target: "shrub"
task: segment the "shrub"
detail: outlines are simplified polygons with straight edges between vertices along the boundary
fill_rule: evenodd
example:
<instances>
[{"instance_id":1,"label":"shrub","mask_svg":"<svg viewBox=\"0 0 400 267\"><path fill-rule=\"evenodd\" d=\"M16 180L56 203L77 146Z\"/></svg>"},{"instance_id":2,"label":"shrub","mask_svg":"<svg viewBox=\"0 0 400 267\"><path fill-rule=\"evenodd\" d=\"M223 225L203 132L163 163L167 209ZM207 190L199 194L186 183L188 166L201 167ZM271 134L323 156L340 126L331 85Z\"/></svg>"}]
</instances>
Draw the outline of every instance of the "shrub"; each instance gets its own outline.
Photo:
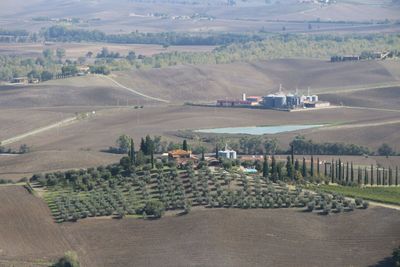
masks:
<instances>
[{"instance_id":1,"label":"shrub","mask_svg":"<svg viewBox=\"0 0 400 267\"><path fill-rule=\"evenodd\" d=\"M315 206L315 203L316 202L312 201L308 203L307 206L307 211L312 212L314 210Z\"/></svg>"},{"instance_id":2,"label":"shrub","mask_svg":"<svg viewBox=\"0 0 400 267\"><path fill-rule=\"evenodd\" d=\"M72 251L67 251L62 258L61 257L57 263L52 266L56 267L78 267L80 266L76 252Z\"/></svg>"},{"instance_id":3,"label":"shrub","mask_svg":"<svg viewBox=\"0 0 400 267\"><path fill-rule=\"evenodd\" d=\"M392 254L393 259L395 266L400 266L400 246L394 250Z\"/></svg>"},{"instance_id":4,"label":"shrub","mask_svg":"<svg viewBox=\"0 0 400 267\"><path fill-rule=\"evenodd\" d=\"M144 214L152 216L155 218L161 218L164 213L165 209L165 207L163 203L157 200L148 200L150 201L146 202L145 206L143 209L143 213L146 213Z\"/></svg>"},{"instance_id":5,"label":"shrub","mask_svg":"<svg viewBox=\"0 0 400 267\"><path fill-rule=\"evenodd\" d=\"M369 206L369 202L365 201L362 203L362 205L363 209L367 209Z\"/></svg>"},{"instance_id":6,"label":"shrub","mask_svg":"<svg viewBox=\"0 0 400 267\"><path fill-rule=\"evenodd\" d=\"M356 207L354 203L350 203L348 206L348 210L351 211L353 211Z\"/></svg>"},{"instance_id":7,"label":"shrub","mask_svg":"<svg viewBox=\"0 0 400 267\"><path fill-rule=\"evenodd\" d=\"M362 205L363 201L361 198L356 198L355 201L356 206L358 206Z\"/></svg>"},{"instance_id":8,"label":"shrub","mask_svg":"<svg viewBox=\"0 0 400 267\"><path fill-rule=\"evenodd\" d=\"M329 204L325 204L323 208L323 214L328 215L331 211L331 206Z\"/></svg>"}]
</instances>

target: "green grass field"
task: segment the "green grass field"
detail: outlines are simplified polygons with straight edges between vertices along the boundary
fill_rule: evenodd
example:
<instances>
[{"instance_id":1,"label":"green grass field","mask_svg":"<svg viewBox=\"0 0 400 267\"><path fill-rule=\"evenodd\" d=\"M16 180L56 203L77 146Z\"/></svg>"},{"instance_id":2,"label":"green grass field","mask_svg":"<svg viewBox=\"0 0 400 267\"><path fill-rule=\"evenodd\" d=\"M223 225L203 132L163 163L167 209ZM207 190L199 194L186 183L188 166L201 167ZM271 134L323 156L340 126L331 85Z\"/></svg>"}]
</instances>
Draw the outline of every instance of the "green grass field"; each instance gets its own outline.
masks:
<instances>
[{"instance_id":1,"label":"green grass field","mask_svg":"<svg viewBox=\"0 0 400 267\"><path fill-rule=\"evenodd\" d=\"M357 187L353 187L329 185L322 185L318 188L324 191L333 193L334 192L342 194L349 197L360 198L373 201L391 204L400 205L400 187L362 187L364 188Z\"/></svg>"}]
</instances>

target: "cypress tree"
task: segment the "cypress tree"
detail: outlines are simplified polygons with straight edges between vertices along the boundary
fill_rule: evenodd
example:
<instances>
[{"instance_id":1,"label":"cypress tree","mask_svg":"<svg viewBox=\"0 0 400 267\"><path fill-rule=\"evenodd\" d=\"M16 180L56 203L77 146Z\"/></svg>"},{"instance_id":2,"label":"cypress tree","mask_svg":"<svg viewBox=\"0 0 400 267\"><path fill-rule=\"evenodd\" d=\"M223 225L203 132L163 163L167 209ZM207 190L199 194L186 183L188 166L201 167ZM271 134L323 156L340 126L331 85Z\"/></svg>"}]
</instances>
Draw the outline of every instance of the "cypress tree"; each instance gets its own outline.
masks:
<instances>
[{"instance_id":1,"label":"cypress tree","mask_svg":"<svg viewBox=\"0 0 400 267\"><path fill-rule=\"evenodd\" d=\"M368 174L367 167L365 167L364 172L364 185L367 185L368 183Z\"/></svg>"},{"instance_id":2,"label":"cypress tree","mask_svg":"<svg viewBox=\"0 0 400 267\"><path fill-rule=\"evenodd\" d=\"M392 169L393 168L389 167L388 179L388 183L390 187L392 184Z\"/></svg>"},{"instance_id":3,"label":"cypress tree","mask_svg":"<svg viewBox=\"0 0 400 267\"><path fill-rule=\"evenodd\" d=\"M338 169L338 175L339 173L338 177L338 180L341 181L342 179L342 163L340 157L339 159L338 166L339 164Z\"/></svg>"},{"instance_id":4,"label":"cypress tree","mask_svg":"<svg viewBox=\"0 0 400 267\"><path fill-rule=\"evenodd\" d=\"M351 162L351 169L350 173L351 177L351 182L354 182L354 173L353 162Z\"/></svg>"},{"instance_id":5,"label":"cypress tree","mask_svg":"<svg viewBox=\"0 0 400 267\"><path fill-rule=\"evenodd\" d=\"M371 163L371 172L370 185L372 186L374 183L373 166Z\"/></svg>"},{"instance_id":6,"label":"cypress tree","mask_svg":"<svg viewBox=\"0 0 400 267\"><path fill-rule=\"evenodd\" d=\"M264 155L263 170L263 177L267 179L269 178L269 170L268 159L266 155Z\"/></svg>"},{"instance_id":7,"label":"cypress tree","mask_svg":"<svg viewBox=\"0 0 400 267\"><path fill-rule=\"evenodd\" d=\"M335 160L334 167L334 181L337 182L338 172L338 164L337 160Z\"/></svg>"},{"instance_id":8,"label":"cypress tree","mask_svg":"<svg viewBox=\"0 0 400 267\"><path fill-rule=\"evenodd\" d=\"M398 186L399 184L398 170L398 166L396 166L395 182L395 185Z\"/></svg>"},{"instance_id":9,"label":"cypress tree","mask_svg":"<svg viewBox=\"0 0 400 267\"><path fill-rule=\"evenodd\" d=\"M187 141L188 140L184 139L182 145L182 149L186 151L188 151L188 146Z\"/></svg>"},{"instance_id":10,"label":"cypress tree","mask_svg":"<svg viewBox=\"0 0 400 267\"><path fill-rule=\"evenodd\" d=\"M152 151L153 153L154 148L154 144L150 136L148 135L146 135L145 142L145 151L143 151L146 156L151 155Z\"/></svg>"},{"instance_id":11,"label":"cypress tree","mask_svg":"<svg viewBox=\"0 0 400 267\"><path fill-rule=\"evenodd\" d=\"M306 161L304 157L303 157L302 172L302 176L305 178L307 176L307 172Z\"/></svg>"},{"instance_id":12,"label":"cypress tree","mask_svg":"<svg viewBox=\"0 0 400 267\"><path fill-rule=\"evenodd\" d=\"M327 177L328 176L327 171L327 164L325 161L324 166L324 176Z\"/></svg>"},{"instance_id":13,"label":"cypress tree","mask_svg":"<svg viewBox=\"0 0 400 267\"><path fill-rule=\"evenodd\" d=\"M349 162L347 162L346 165L346 183L350 182L349 181Z\"/></svg>"},{"instance_id":14,"label":"cypress tree","mask_svg":"<svg viewBox=\"0 0 400 267\"><path fill-rule=\"evenodd\" d=\"M290 156L287 156L287 161L286 165L287 175L288 178L293 180L294 178L294 172L292 162Z\"/></svg>"},{"instance_id":15,"label":"cypress tree","mask_svg":"<svg viewBox=\"0 0 400 267\"><path fill-rule=\"evenodd\" d=\"M146 149L146 144L144 138L141 138L140 148L140 152L141 151L145 154L146 154L147 148Z\"/></svg>"},{"instance_id":16,"label":"cypress tree","mask_svg":"<svg viewBox=\"0 0 400 267\"><path fill-rule=\"evenodd\" d=\"M216 144L215 151L215 155L216 159L219 159L219 152L218 154L219 150L218 144Z\"/></svg>"},{"instance_id":17,"label":"cypress tree","mask_svg":"<svg viewBox=\"0 0 400 267\"><path fill-rule=\"evenodd\" d=\"M130 148L129 155L131 162L131 164L135 164L136 163L135 156L135 151L133 139L131 137Z\"/></svg>"},{"instance_id":18,"label":"cypress tree","mask_svg":"<svg viewBox=\"0 0 400 267\"><path fill-rule=\"evenodd\" d=\"M383 168L382 173L382 185L386 185L386 172L385 168Z\"/></svg>"},{"instance_id":19,"label":"cypress tree","mask_svg":"<svg viewBox=\"0 0 400 267\"><path fill-rule=\"evenodd\" d=\"M278 180L283 180L282 167L283 166L279 163L278 165L277 163L277 174Z\"/></svg>"},{"instance_id":20,"label":"cypress tree","mask_svg":"<svg viewBox=\"0 0 400 267\"><path fill-rule=\"evenodd\" d=\"M291 148L291 162L293 166L294 164L294 144L292 143L290 144Z\"/></svg>"},{"instance_id":21,"label":"cypress tree","mask_svg":"<svg viewBox=\"0 0 400 267\"><path fill-rule=\"evenodd\" d=\"M378 166L377 168L377 172L376 170L377 174L377 185L381 185L381 179L380 170Z\"/></svg>"},{"instance_id":22,"label":"cypress tree","mask_svg":"<svg viewBox=\"0 0 400 267\"><path fill-rule=\"evenodd\" d=\"M277 167L276 160L273 154L272 158L271 169L272 175L272 179L275 183L277 179Z\"/></svg>"},{"instance_id":23,"label":"cypress tree","mask_svg":"<svg viewBox=\"0 0 400 267\"><path fill-rule=\"evenodd\" d=\"M331 182L332 183L334 183L335 171L335 167L333 159L332 159L330 168Z\"/></svg>"},{"instance_id":24,"label":"cypress tree","mask_svg":"<svg viewBox=\"0 0 400 267\"><path fill-rule=\"evenodd\" d=\"M320 161L318 157L317 159L317 175L319 178L320 174Z\"/></svg>"},{"instance_id":25,"label":"cypress tree","mask_svg":"<svg viewBox=\"0 0 400 267\"><path fill-rule=\"evenodd\" d=\"M314 161L313 156L311 156L310 171L311 178L312 177L314 177Z\"/></svg>"}]
</instances>

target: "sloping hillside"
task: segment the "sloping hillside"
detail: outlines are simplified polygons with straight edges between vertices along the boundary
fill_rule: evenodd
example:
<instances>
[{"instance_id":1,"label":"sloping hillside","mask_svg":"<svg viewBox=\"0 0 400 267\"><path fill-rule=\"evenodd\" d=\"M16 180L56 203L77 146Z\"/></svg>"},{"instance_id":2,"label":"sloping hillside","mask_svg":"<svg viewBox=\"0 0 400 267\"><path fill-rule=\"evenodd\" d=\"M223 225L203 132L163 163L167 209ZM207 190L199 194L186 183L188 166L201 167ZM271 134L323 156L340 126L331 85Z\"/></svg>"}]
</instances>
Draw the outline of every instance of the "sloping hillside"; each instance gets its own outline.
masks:
<instances>
[{"instance_id":1,"label":"sloping hillside","mask_svg":"<svg viewBox=\"0 0 400 267\"><path fill-rule=\"evenodd\" d=\"M311 90L328 91L334 88L346 87L393 82L398 80L395 69L400 67L400 62L390 62L390 69L386 69L386 63L375 61L367 61L343 63L332 63L319 60L283 59L281 60L262 61L254 63L239 63L220 65L186 66L180 66L161 69L154 69L142 71L116 73L115 79L124 84L149 94L168 99L174 102L195 101L213 101L218 98L224 99L233 97L240 98L242 93L262 95L277 91L280 83L287 90L294 91L297 86L304 94L309 86Z\"/></svg>"},{"instance_id":2,"label":"sloping hillside","mask_svg":"<svg viewBox=\"0 0 400 267\"><path fill-rule=\"evenodd\" d=\"M47 262L59 258L66 251L71 249L68 242L65 238L61 228L53 222L48 206L40 199L30 194L22 186L0 186L0 201L1 205L0 210L0 266L35 266L34 262Z\"/></svg>"}]
</instances>

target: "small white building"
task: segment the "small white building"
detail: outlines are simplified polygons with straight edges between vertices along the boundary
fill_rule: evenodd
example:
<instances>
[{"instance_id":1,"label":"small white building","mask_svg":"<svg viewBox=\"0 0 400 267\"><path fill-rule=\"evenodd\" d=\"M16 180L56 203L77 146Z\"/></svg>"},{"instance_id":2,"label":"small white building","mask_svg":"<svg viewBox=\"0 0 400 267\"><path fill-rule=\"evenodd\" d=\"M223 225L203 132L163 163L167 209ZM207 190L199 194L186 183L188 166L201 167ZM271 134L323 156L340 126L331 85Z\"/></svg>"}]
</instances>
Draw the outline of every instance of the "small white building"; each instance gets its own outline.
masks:
<instances>
[{"instance_id":1,"label":"small white building","mask_svg":"<svg viewBox=\"0 0 400 267\"><path fill-rule=\"evenodd\" d=\"M237 159L237 152L233 150L229 150L227 147L223 150L218 151L218 156L222 158L233 159Z\"/></svg>"}]
</instances>

